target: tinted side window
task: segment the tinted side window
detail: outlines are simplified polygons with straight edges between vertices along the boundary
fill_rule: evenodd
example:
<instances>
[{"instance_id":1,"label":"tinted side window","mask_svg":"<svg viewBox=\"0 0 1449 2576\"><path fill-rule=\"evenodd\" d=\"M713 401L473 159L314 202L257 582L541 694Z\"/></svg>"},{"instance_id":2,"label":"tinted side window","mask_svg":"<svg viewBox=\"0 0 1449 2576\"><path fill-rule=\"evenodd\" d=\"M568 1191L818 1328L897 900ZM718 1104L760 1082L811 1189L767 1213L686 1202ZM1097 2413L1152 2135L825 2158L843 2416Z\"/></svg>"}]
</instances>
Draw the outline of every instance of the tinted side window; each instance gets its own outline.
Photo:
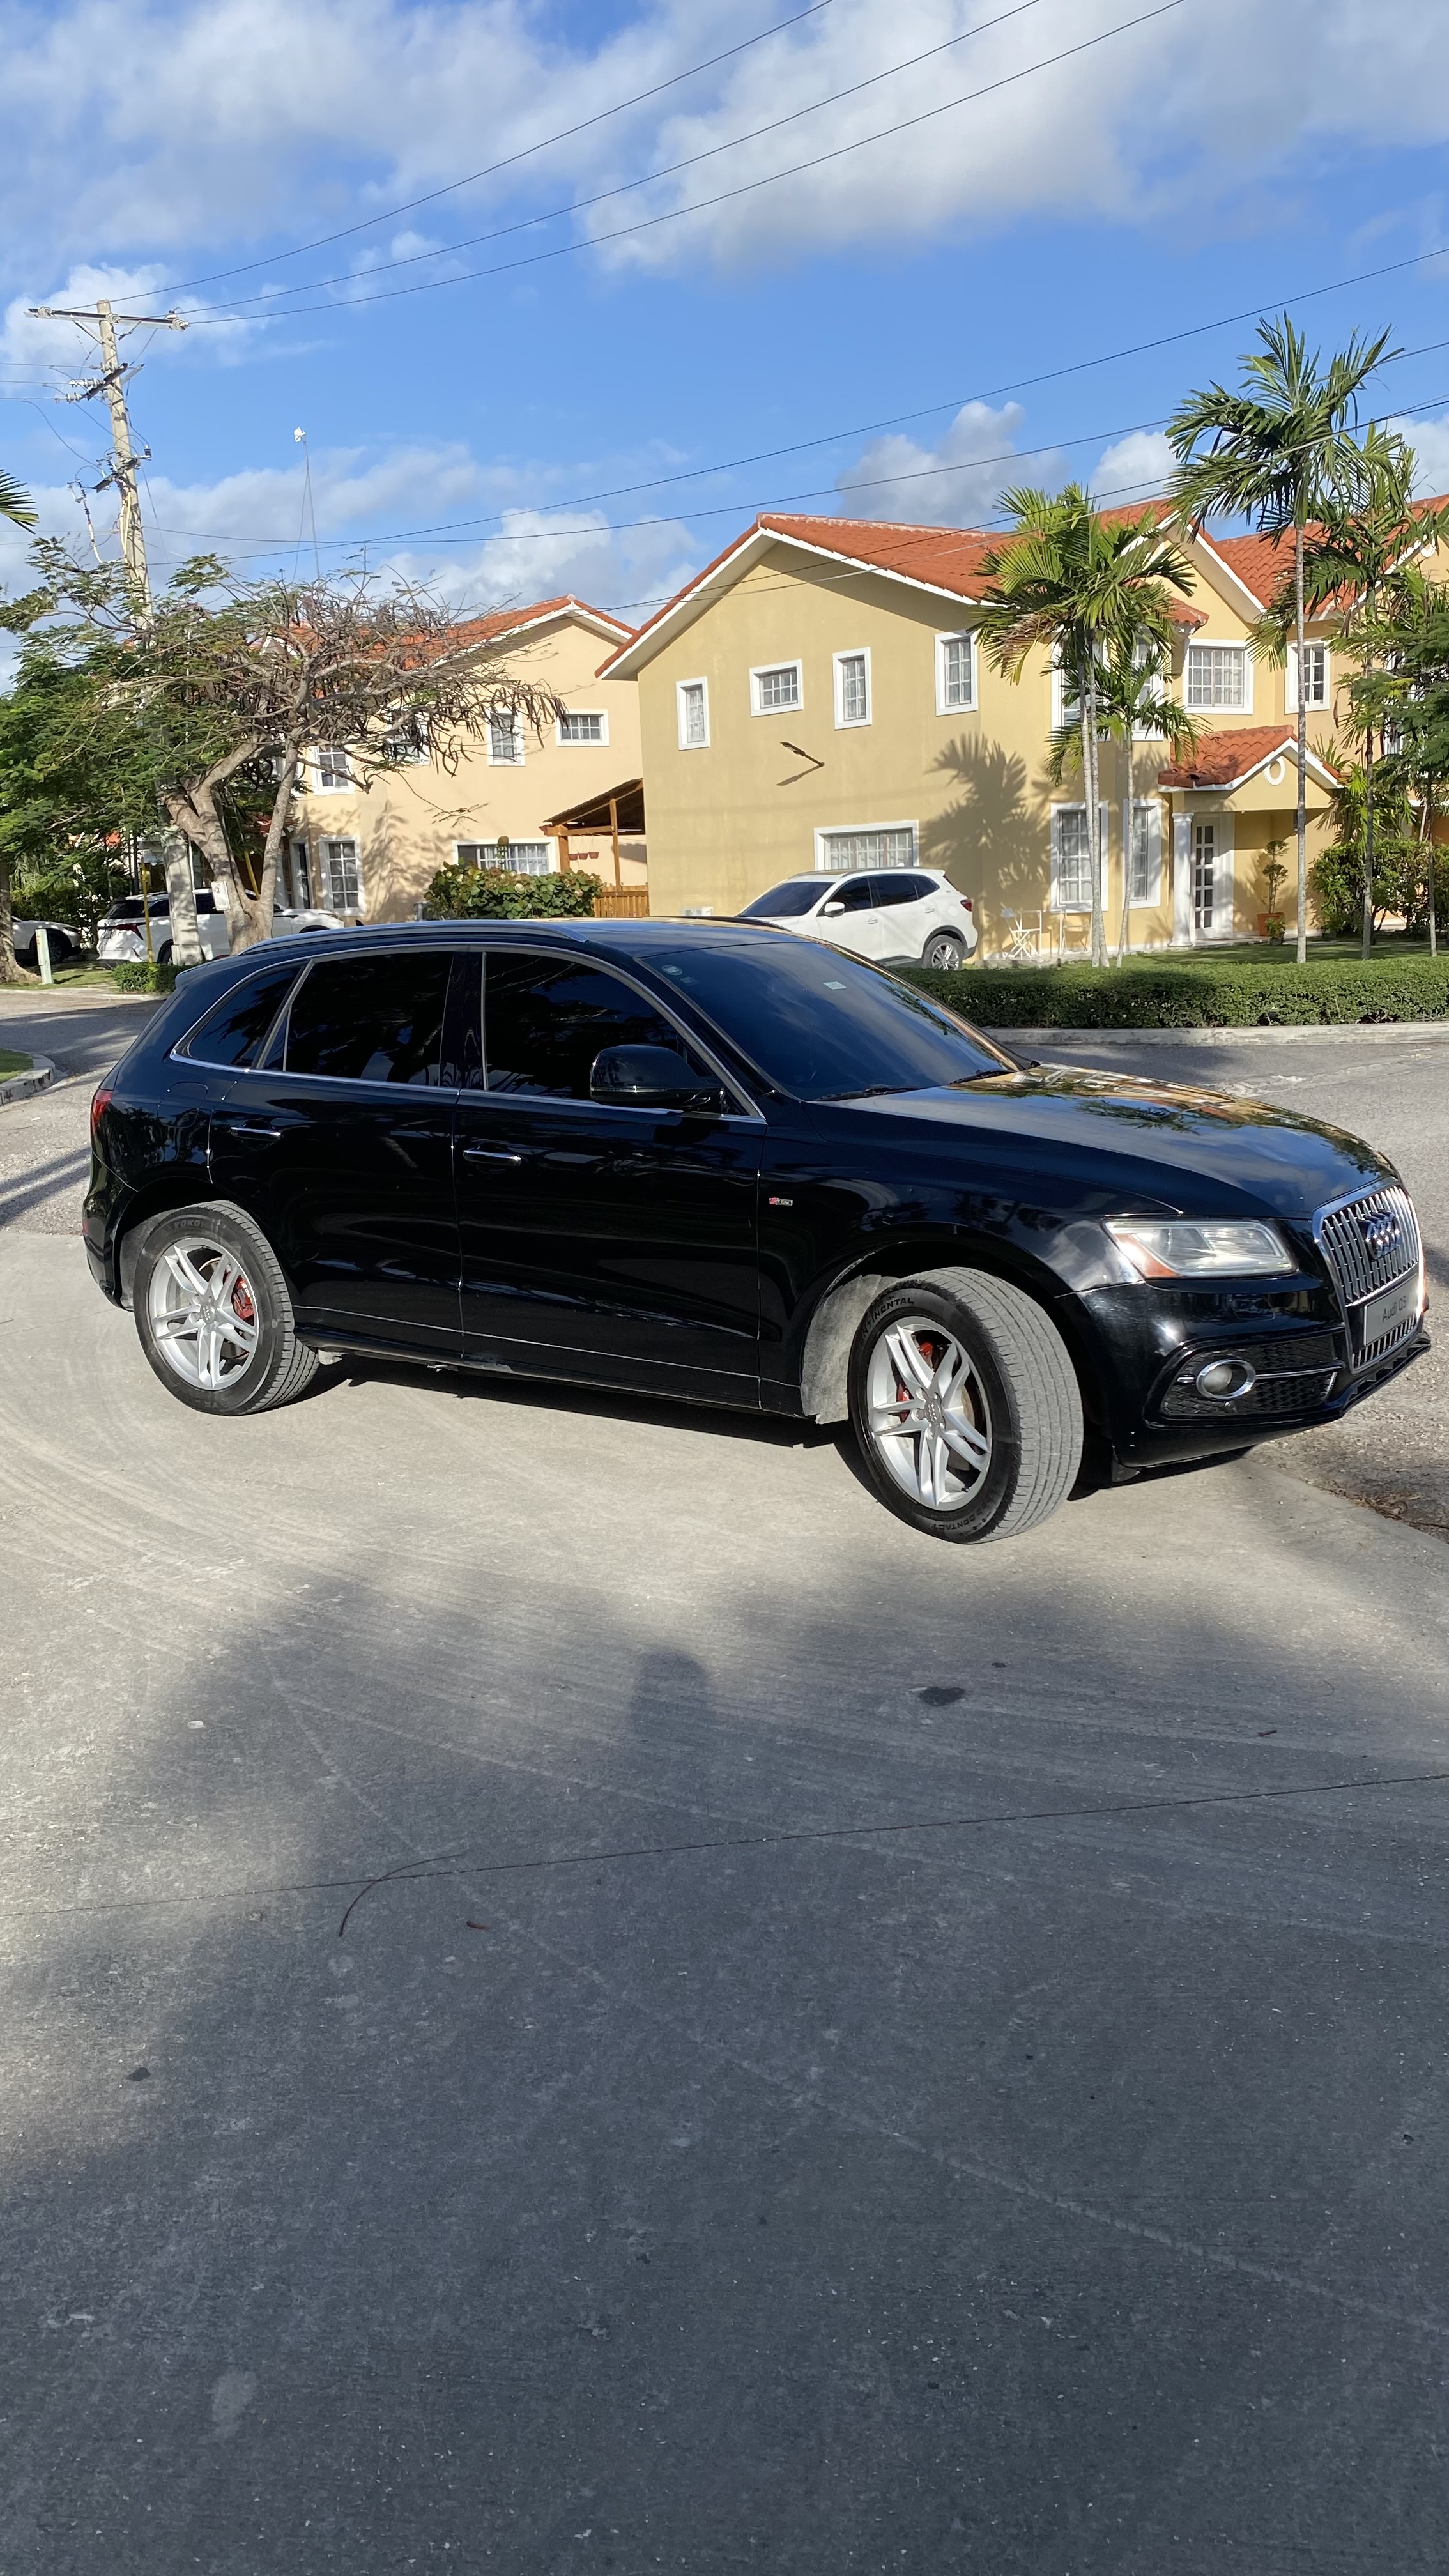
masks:
<instances>
[{"instance_id":1,"label":"tinted side window","mask_svg":"<svg viewBox=\"0 0 1449 2576\"><path fill-rule=\"evenodd\" d=\"M915 903L935 890L930 881L908 871L892 871L883 873L872 879L876 903L883 908Z\"/></svg>"},{"instance_id":2,"label":"tinted side window","mask_svg":"<svg viewBox=\"0 0 1449 2576\"><path fill-rule=\"evenodd\" d=\"M297 968L294 962L245 981L230 990L191 1034L185 1052L196 1061L234 1068L252 1066L259 1047L297 976Z\"/></svg>"},{"instance_id":3,"label":"tinted side window","mask_svg":"<svg viewBox=\"0 0 1449 2576\"><path fill-rule=\"evenodd\" d=\"M438 1084L442 1031L451 960L446 950L335 959L314 966L304 980L291 1006L285 1061L287 1072L412 1085Z\"/></svg>"},{"instance_id":4,"label":"tinted side window","mask_svg":"<svg viewBox=\"0 0 1449 2576\"><path fill-rule=\"evenodd\" d=\"M493 951L488 954L484 980L484 1044L487 1089L588 1100L591 1065L602 1048L623 1043L671 1047L695 1061L677 1033L641 995L609 972L568 959Z\"/></svg>"},{"instance_id":5,"label":"tinted side window","mask_svg":"<svg viewBox=\"0 0 1449 2576\"><path fill-rule=\"evenodd\" d=\"M866 876L843 881L832 893L828 900L840 904L847 913L863 912L875 907L875 882Z\"/></svg>"}]
</instances>

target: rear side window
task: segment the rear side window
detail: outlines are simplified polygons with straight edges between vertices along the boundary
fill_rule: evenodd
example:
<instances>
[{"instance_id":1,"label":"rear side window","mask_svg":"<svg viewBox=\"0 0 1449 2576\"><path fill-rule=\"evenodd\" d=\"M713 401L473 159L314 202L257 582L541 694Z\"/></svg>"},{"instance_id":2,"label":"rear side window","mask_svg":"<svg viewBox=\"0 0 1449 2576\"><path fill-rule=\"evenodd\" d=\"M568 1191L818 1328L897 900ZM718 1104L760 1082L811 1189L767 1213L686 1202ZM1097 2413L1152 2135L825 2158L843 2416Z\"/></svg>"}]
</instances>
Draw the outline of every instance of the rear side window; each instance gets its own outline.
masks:
<instances>
[{"instance_id":1,"label":"rear side window","mask_svg":"<svg viewBox=\"0 0 1449 2576\"><path fill-rule=\"evenodd\" d=\"M443 1026L451 959L444 950L333 959L312 967L297 992L290 1011L285 1056L286 1072L371 1082L429 1086L439 1083Z\"/></svg>"},{"instance_id":2,"label":"rear side window","mask_svg":"<svg viewBox=\"0 0 1449 2576\"><path fill-rule=\"evenodd\" d=\"M626 1043L659 1046L682 1052L708 1081L709 1071L687 1048L677 1032L645 998L609 972L565 958L489 953L484 977L484 1043L487 1090L588 1100L592 1064L602 1048Z\"/></svg>"},{"instance_id":3,"label":"rear side window","mask_svg":"<svg viewBox=\"0 0 1449 2576\"><path fill-rule=\"evenodd\" d=\"M234 985L191 1034L184 1051L191 1059L221 1067L242 1068L253 1066L260 1047L298 974L295 962Z\"/></svg>"},{"instance_id":4,"label":"rear side window","mask_svg":"<svg viewBox=\"0 0 1449 2576\"><path fill-rule=\"evenodd\" d=\"M915 903L936 892L937 888L930 879L908 871L891 871L880 874L872 880L877 904L883 908Z\"/></svg>"}]
</instances>

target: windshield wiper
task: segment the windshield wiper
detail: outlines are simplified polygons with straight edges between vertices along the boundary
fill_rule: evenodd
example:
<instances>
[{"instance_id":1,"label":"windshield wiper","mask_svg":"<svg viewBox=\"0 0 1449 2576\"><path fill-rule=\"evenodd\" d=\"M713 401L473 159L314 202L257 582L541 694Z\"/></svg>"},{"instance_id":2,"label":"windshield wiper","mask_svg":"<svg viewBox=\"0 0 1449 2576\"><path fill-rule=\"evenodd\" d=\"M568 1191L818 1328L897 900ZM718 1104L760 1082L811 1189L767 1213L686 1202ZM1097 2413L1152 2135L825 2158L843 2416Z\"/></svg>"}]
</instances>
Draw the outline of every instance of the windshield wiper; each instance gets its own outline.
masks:
<instances>
[{"instance_id":1,"label":"windshield wiper","mask_svg":"<svg viewBox=\"0 0 1449 2576\"><path fill-rule=\"evenodd\" d=\"M828 1102L886 1095L900 1095L919 1086L913 1086L881 1083L867 1086L853 1086L847 1089L813 1095L818 1102Z\"/></svg>"}]
</instances>

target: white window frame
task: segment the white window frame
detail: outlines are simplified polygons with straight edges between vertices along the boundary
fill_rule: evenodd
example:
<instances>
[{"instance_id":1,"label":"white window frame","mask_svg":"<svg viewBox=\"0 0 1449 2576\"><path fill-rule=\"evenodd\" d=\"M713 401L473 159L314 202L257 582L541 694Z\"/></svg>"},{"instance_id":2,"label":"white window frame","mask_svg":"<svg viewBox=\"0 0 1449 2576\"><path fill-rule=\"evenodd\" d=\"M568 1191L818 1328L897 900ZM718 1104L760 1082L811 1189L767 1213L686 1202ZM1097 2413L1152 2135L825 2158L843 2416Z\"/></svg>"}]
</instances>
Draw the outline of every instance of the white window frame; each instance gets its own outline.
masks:
<instances>
[{"instance_id":1,"label":"white window frame","mask_svg":"<svg viewBox=\"0 0 1449 2576\"><path fill-rule=\"evenodd\" d=\"M814 863L816 871L828 875L879 872L894 872L894 867L909 868L919 867L920 825L917 819L898 819L886 821L876 820L816 827L814 833ZM894 863L882 860L851 861L845 868L831 867L826 856L828 845L841 837L904 832L910 836L911 854L907 860Z\"/></svg>"},{"instance_id":2,"label":"white window frame","mask_svg":"<svg viewBox=\"0 0 1449 2576\"><path fill-rule=\"evenodd\" d=\"M684 752L709 748L711 740L709 695L709 684L704 676L676 681L678 747ZM696 742L689 739L687 725L687 694L697 688L699 692L704 721L702 738Z\"/></svg>"},{"instance_id":3,"label":"white window frame","mask_svg":"<svg viewBox=\"0 0 1449 2576\"><path fill-rule=\"evenodd\" d=\"M315 792L325 794L355 792L355 780L351 771L350 756L345 745L319 745L315 747L314 759L316 779ZM342 765L342 774L325 775L324 763L330 766L340 758Z\"/></svg>"},{"instance_id":4,"label":"white window frame","mask_svg":"<svg viewBox=\"0 0 1449 2576\"><path fill-rule=\"evenodd\" d=\"M873 697L870 647L864 646L835 652L832 657L836 729L856 729L869 726L873 719ZM865 714L858 716L848 716L844 711L844 681L843 666L849 662L863 662L865 683Z\"/></svg>"},{"instance_id":5,"label":"white window frame","mask_svg":"<svg viewBox=\"0 0 1449 2576\"><path fill-rule=\"evenodd\" d=\"M609 747L609 717L606 709L569 707L565 711L565 717L584 717L599 723L601 730L597 737L570 739L564 731L564 718L556 719L555 731L558 747L573 749Z\"/></svg>"},{"instance_id":6,"label":"white window frame","mask_svg":"<svg viewBox=\"0 0 1449 2576\"><path fill-rule=\"evenodd\" d=\"M1157 798L1137 798L1134 809L1135 815L1147 817L1147 845L1146 892L1140 895L1132 893L1133 852L1125 799L1122 810L1123 849L1128 909L1155 909L1162 902L1162 852L1161 809Z\"/></svg>"},{"instance_id":7,"label":"white window frame","mask_svg":"<svg viewBox=\"0 0 1449 2576\"><path fill-rule=\"evenodd\" d=\"M1087 808L1084 800L1052 803L1050 810L1050 910L1054 913L1068 915L1091 915L1092 903L1089 873L1085 900L1064 900L1062 893L1061 866L1061 818L1068 814L1086 816ZM1110 807L1104 799L1098 806L1099 840L1099 882L1106 911L1107 870L1110 854Z\"/></svg>"},{"instance_id":8,"label":"white window frame","mask_svg":"<svg viewBox=\"0 0 1449 2576\"><path fill-rule=\"evenodd\" d=\"M950 716L979 711L978 678L978 642L975 630L955 630L935 635L936 711L938 715ZM970 699L951 701L947 695L947 648L962 643L968 645Z\"/></svg>"},{"instance_id":9,"label":"white window frame","mask_svg":"<svg viewBox=\"0 0 1449 2576\"><path fill-rule=\"evenodd\" d=\"M507 872L533 876L558 872L557 843L545 838L516 839L509 835L503 835L509 841L510 861L504 862ZM454 841L454 866L498 867L496 840ZM515 868L511 866L512 853L520 849L544 853L544 864L540 867ZM487 857L464 856L475 852L490 853Z\"/></svg>"},{"instance_id":10,"label":"white window frame","mask_svg":"<svg viewBox=\"0 0 1449 2576\"><path fill-rule=\"evenodd\" d=\"M335 911L356 910L360 916L364 909L360 845L356 835L324 836L320 841L318 852L322 902L319 908ZM355 904L334 901L331 877L334 851L350 852L357 892ZM347 865L345 858L340 864Z\"/></svg>"},{"instance_id":11,"label":"white window frame","mask_svg":"<svg viewBox=\"0 0 1449 2576\"><path fill-rule=\"evenodd\" d=\"M782 715L792 716L804 711L803 661L786 657L761 666L750 666L750 712L756 717L777 718ZM767 706L760 703L760 683L764 678L788 670L794 670L797 681L797 698L787 706Z\"/></svg>"},{"instance_id":12,"label":"white window frame","mask_svg":"<svg viewBox=\"0 0 1449 2576\"><path fill-rule=\"evenodd\" d=\"M1324 693L1322 698L1308 700L1308 712L1328 713L1332 703L1332 671L1330 646L1325 639L1305 638L1305 651L1323 655ZM1298 710L1298 658L1296 642L1289 642L1285 670L1285 708L1288 713L1296 714Z\"/></svg>"},{"instance_id":13,"label":"white window frame","mask_svg":"<svg viewBox=\"0 0 1449 2576\"><path fill-rule=\"evenodd\" d=\"M523 722L516 710L510 719L506 714L494 714L487 717L486 756L488 765L495 766L520 767L525 765L526 757ZM513 750L507 753L500 752L496 747L495 729L506 722L511 722Z\"/></svg>"},{"instance_id":14,"label":"white window frame","mask_svg":"<svg viewBox=\"0 0 1449 2576\"><path fill-rule=\"evenodd\" d=\"M1226 716L1251 715L1254 702L1254 658L1251 645L1241 639L1223 638L1194 634L1189 640L1184 657L1183 680L1183 703L1188 712L1210 716ZM1212 706L1195 704L1189 692L1193 653L1200 650L1227 651L1238 654L1242 659L1244 674L1244 692L1241 704L1236 706Z\"/></svg>"}]
</instances>

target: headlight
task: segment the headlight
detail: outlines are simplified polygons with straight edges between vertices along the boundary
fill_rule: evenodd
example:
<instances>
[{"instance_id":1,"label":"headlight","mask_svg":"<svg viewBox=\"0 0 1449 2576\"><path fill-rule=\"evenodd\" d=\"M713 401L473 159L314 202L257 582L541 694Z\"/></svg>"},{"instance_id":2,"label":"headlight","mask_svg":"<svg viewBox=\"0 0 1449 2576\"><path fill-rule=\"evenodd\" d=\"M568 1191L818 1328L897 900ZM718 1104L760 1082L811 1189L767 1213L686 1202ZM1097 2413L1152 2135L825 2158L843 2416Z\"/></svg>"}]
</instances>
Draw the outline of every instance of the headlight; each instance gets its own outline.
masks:
<instances>
[{"instance_id":1,"label":"headlight","mask_svg":"<svg viewBox=\"0 0 1449 2576\"><path fill-rule=\"evenodd\" d=\"M1218 1278L1292 1273L1299 1267L1297 1259L1271 1224L1244 1220L1170 1221L1120 1219L1107 1221L1107 1231L1142 1278Z\"/></svg>"}]
</instances>

